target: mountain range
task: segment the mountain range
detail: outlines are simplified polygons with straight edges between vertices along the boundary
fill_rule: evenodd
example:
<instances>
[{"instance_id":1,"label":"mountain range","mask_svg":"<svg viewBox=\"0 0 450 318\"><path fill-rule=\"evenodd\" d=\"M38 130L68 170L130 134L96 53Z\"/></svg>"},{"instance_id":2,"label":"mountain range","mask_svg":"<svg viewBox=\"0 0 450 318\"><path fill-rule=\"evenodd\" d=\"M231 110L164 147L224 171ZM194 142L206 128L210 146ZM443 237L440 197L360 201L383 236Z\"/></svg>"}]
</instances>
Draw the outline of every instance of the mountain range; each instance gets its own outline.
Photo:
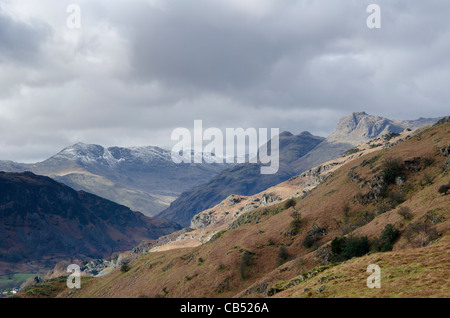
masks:
<instances>
[{"instance_id":1,"label":"mountain range","mask_svg":"<svg viewBox=\"0 0 450 318\"><path fill-rule=\"evenodd\" d=\"M206 183L182 193L167 209L157 215L171 220L187 227L194 215L217 204L231 194L248 196L259 192L320 164L338 157L346 151L362 143L391 132L399 133L406 129L416 129L422 126L435 123L438 119L424 119L401 121L388 119L378 116L369 115L364 112L356 112L340 119L334 132L327 138L318 137L305 132L295 136L288 132L280 133L280 168L278 173L273 175L260 175L258 165L242 164L226 169Z\"/></svg>"},{"instance_id":2,"label":"mountain range","mask_svg":"<svg viewBox=\"0 0 450 318\"><path fill-rule=\"evenodd\" d=\"M153 216L165 208L184 191L207 181L231 164L199 164L173 163L170 151L154 146L125 148L121 147L111 147L107 148L92 144L77 143L64 149L55 155L44 161L32 164L26 164L9 161L0 161L0 171L15 172L30 171L40 175L48 176L77 190L81 190L92 193L129 207L133 210L141 212L148 216Z\"/></svg>"},{"instance_id":3,"label":"mountain range","mask_svg":"<svg viewBox=\"0 0 450 318\"><path fill-rule=\"evenodd\" d=\"M277 202L265 196L264 191L304 172L328 160L336 158L346 151L359 152L358 143L371 142L383 136L395 137L400 132L436 122L436 119L420 119L416 121L395 121L376 116L368 115L362 112L352 114L341 119L333 133L327 138L315 136L306 131L297 135L287 132L280 133L280 165L277 175L261 175L259 164L176 164L171 161L170 151L155 147L125 148L121 147L105 147L80 143L70 146L48 159L34 164L24 164L0 160L0 170L21 173L2 173L0 180L0 207L1 211L0 242L0 263L18 263L28 260L48 260L50 264L59 258L74 255L90 258L101 257L114 251L133 248L143 240L156 239L185 227L195 226L212 216L209 211L207 217L193 218L199 213L213 207L231 195L248 196L261 193L260 202ZM154 218L145 216L154 215L172 201L171 205ZM314 172L313 179L304 179L313 184L318 180ZM325 170L319 167L318 174ZM246 208L242 213L252 210Z\"/></svg>"},{"instance_id":4,"label":"mountain range","mask_svg":"<svg viewBox=\"0 0 450 318\"><path fill-rule=\"evenodd\" d=\"M140 244L135 250L144 251L160 251L178 248L193 247L206 243L222 231L233 227L240 222L251 222L253 218L245 219L254 210L260 208L268 208L286 200L300 198L305 196L335 171L344 165L373 152L382 150L411 138L418 131L408 130L394 135L390 133L361 144L353 151L347 151L339 157L325 162L258 193L250 196L238 195L233 194L211 208L205 210L193 216L189 227L151 241Z\"/></svg>"},{"instance_id":5,"label":"mountain range","mask_svg":"<svg viewBox=\"0 0 450 318\"><path fill-rule=\"evenodd\" d=\"M303 132L297 135L288 132L284 132L279 135L279 168L277 173L273 174L260 174L260 164L239 164L224 170L210 180L181 194L167 209L158 214L158 216L172 220L185 227L189 225L193 216L198 213L213 206L227 197L232 194L246 195L250 195L261 191L286 180L296 174L294 169L291 167L291 163L303 156L313 149L325 139L322 137L314 136L308 132Z\"/></svg>"},{"instance_id":6,"label":"mountain range","mask_svg":"<svg viewBox=\"0 0 450 318\"><path fill-rule=\"evenodd\" d=\"M159 215L187 227L194 215L217 204L231 194L244 195L252 195L288 179L319 164L337 157L346 151L366 141L389 132L399 133L405 129L413 129L434 123L437 119L393 120L360 112L355 112L340 119L334 132L326 138L314 136L307 131L297 135L287 132L280 133L280 167L278 173L271 175L260 175L260 164L185 164L175 164L171 159L170 151L155 146L139 147L104 147L99 145L78 143L68 147L46 160L32 164L26 164L9 161L0 161L0 171L15 172L30 171L40 175L48 176L77 190L89 192L139 211L148 216Z\"/></svg>"},{"instance_id":7,"label":"mountain range","mask_svg":"<svg viewBox=\"0 0 450 318\"><path fill-rule=\"evenodd\" d=\"M212 298L217 297L234 298L293 297L297 298L378 297L390 298L403 297L447 297L449 289L447 282L450 239L450 211L448 203L448 190L450 186L450 124L445 120L433 125L398 134L389 132L359 145L336 160L339 164L328 163L301 174L254 197L230 196L223 204L195 218L191 225L199 229L210 226L209 221L219 223L239 211L239 215L203 243L179 248L147 251L141 245L126 253L129 262L126 267L117 267L102 277L85 277L81 290L68 290L64 277L55 277L43 283L26 288L19 293L18 297L112 297ZM369 266L378 267L381 274L381 288L368 288ZM193 234L191 228L178 236ZM250 209L239 209L253 204L257 207ZM280 199L284 187L288 194ZM222 215L224 219L213 219Z\"/></svg>"}]
</instances>

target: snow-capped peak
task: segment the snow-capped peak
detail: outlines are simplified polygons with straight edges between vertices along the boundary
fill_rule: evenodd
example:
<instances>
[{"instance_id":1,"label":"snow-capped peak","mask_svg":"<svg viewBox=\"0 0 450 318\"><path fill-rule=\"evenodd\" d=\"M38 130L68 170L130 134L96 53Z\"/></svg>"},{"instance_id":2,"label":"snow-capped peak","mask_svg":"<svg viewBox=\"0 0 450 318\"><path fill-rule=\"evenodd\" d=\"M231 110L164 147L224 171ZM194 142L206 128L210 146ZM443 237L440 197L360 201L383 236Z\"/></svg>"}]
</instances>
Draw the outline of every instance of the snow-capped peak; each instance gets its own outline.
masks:
<instances>
[{"instance_id":1,"label":"snow-capped peak","mask_svg":"<svg viewBox=\"0 0 450 318\"><path fill-rule=\"evenodd\" d=\"M149 163L153 161L171 161L170 151L157 147L150 146L142 147L132 147L128 148L122 147L112 147L106 148L100 145L92 144L77 143L65 148L59 153L52 157L52 159L63 160L68 160L78 162L84 164L100 164L108 166L116 166L122 162L134 162Z\"/></svg>"}]
</instances>

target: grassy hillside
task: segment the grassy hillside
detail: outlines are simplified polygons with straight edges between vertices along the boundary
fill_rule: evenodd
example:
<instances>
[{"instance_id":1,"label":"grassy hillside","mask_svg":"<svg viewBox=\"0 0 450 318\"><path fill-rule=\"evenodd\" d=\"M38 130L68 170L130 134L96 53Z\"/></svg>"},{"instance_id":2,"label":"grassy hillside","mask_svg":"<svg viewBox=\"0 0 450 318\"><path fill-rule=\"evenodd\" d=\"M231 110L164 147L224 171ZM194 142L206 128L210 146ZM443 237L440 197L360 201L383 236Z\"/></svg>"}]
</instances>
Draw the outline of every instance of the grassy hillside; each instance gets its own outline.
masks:
<instances>
[{"instance_id":1,"label":"grassy hillside","mask_svg":"<svg viewBox=\"0 0 450 318\"><path fill-rule=\"evenodd\" d=\"M243 215L227 230L220 232L212 241L197 247L142 254L130 263L128 271L117 269L107 276L86 280L79 291L64 290L59 295L65 297L302 297L447 297L450 293L448 277L450 259L449 255L450 199L441 186L450 184L448 147L450 143L450 124L446 123L426 129L398 145L362 156L338 169L326 178L324 182L307 194L293 201L286 201L268 208L260 208ZM381 268L381 289L366 288L366 269L369 264L378 264Z\"/></svg>"},{"instance_id":2,"label":"grassy hillside","mask_svg":"<svg viewBox=\"0 0 450 318\"><path fill-rule=\"evenodd\" d=\"M420 248L412 248L383 253L375 253L361 257L352 259L343 263L324 270L312 278L306 280L293 287L276 294L274 297L309 297L313 298L322 297L387 297L391 298L412 297L449 297L450 285L448 274L450 270L450 236L447 235L434 244ZM370 263L380 266L381 288L367 288L366 281L370 274L365 271Z\"/></svg>"}]
</instances>

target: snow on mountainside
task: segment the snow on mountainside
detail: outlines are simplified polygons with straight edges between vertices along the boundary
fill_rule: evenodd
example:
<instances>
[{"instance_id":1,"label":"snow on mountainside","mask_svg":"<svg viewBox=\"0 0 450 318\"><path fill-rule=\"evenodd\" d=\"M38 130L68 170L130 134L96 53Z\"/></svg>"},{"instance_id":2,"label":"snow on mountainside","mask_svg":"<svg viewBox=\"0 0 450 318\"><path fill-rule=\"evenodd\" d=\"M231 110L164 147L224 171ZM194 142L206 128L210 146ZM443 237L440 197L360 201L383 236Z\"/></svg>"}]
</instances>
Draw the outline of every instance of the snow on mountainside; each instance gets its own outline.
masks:
<instances>
[{"instance_id":1,"label":"snow on mountainside","mask_svg":"<svg viewBox=\"0 0 450 318\"><path fill-rule=\"evenodd\" d=\"M134 147L119 147L115 146L106 148L99 145L93 144L76 143L76 144L65 148L57 154L50 158L49 160L67 160L85 164L99 164L111 167L115 167L121 163L133 163L137 164L164 163L172 164L173 163L170 150L154 146ZM184 153L183 156L186 162L190 161L193 162L198 160L198 158L202 158L206 161L215 156L210 154L192 151L189 153ZM191 156L191 160L186 160L189 155Z\"/></svg>"},{"instance_id":2,"label":"snow on mountainside","mask_svg":"<svg viewBox=\"0 0 450 318\"><path fill-rule=\"evenodd\" d=\"M49 159L58 159L74 161L86 164L95 163L113 167L124 161L139 161L143 163L149 163L153 161L171 161L170 151L157 147L150 146L144 147L133 147L129 148L117 147L113 147L105 148L99 145L91 144L78 143L65 148L60 152Z\"/></svg>"}]
</instances>

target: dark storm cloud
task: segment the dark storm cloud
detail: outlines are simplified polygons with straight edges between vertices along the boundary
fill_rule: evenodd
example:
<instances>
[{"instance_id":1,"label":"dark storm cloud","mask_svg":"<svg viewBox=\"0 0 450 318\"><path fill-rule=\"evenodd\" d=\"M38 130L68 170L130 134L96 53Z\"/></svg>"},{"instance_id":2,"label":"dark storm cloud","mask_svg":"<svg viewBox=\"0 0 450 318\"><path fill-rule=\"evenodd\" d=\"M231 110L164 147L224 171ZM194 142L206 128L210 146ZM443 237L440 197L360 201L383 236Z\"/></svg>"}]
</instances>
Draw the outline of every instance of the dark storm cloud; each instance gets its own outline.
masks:
<instances>
[{"instance_id":1,"label":"dark storm cloud","mask_svg":"<svg viewBox=\"0 0 450 318\"><path fill-rule=\"evenodd\" d=\"M0 63L24 63L28 64L38 62L38 58L40 51L40 45L49 35L50 29L46 27L43 23L36 22L30 25L13 19L5 14L0 7Z\"/></svg>"},{"instance_id":2,"label":"dark storm cloud","mask_svg":"<svg viewBox=\"0 0 450 318\"><path fill-rule=\"evenodd\" d=\"M418 79L426 80L427 73L437 71L448 63L448 21L444 12L448 12L449 5L433 1L428 3L404 1L402 5L380 2L383 12L383 27L379 30L370 30L365 26L367 1L334 2L326 1L277 3L262 17L250 17L221 2L196 1L197 6L184 6L175 1L167 1L164 10L148 6L140 9L139 14L133 15L136 20L132 50L134 74L147 80L158 80L169 85L191 87L201 92L213 91L236 99L254 107L269 106L280 108L337 108L343 111L351 111L362 108L374 112L378 109L398 107L397 116L401 116L406 106L414 106L418 111L426 100L425 96L415 96L421 87Z\"/></svg>"},{"instance_id":3,"label":"dark storm cloud","mask_svg":"<svg viewBox=\"0 0 450 318\"><path fill-rule=\"evenodd\" d=\"M168 145L172 128L180 126L191 128L194 119L203 119L205 126L226 127L276 127L296 133L306 130L325 136L331 133L338 118L356 110L397 119L444 116L448 111L450 72L450 22L448 18L450 3L445 1L378 1L350 0L346 1L208 0L181 1L177 0L90 1L80 0L82 28L74 31L65 26L69 1L42 0L38 2L29 0L15 1L5 0L0 20L0 159L32 160L49 156L68 144L79 141L107 145ZM381 6L381 29L368 29L366 8L372 2Z\"/></svg>"},{"instance_id":4,"label":"dark storm cloud","mask_svg":"<svg viewBox=\"0 0 450 318\"><path fill-rule=\"evenodd\" d=\"M283 77L283 82L293 80L288 68L286 74L277 74L278 68L283 67L283 63L290 63L289 67L294 67L294 71L297 75L309 60L328 45L328 41L339 35L339 30L344 31L347 35L351 34L349 24L339 15L345 10L335 3L331 5L333 9L323 10L324 6L310 5L284 5L274 4L273 12L268 12L260 17L252 17L223 2L202 1L196 1L196 6L180 6L178 1L167 1L165 10L149 7L140 10L134 17L138 22L134 25L133 65L138 75L148 79L156 79L171 84L189 85L203 90L207 89L230 93L237 90L242 97L250 90L273 85L272 79L277 76L276 83ZM291 15L287 21L283 19L283 15Z\"/></svg>"}]
</instances>

